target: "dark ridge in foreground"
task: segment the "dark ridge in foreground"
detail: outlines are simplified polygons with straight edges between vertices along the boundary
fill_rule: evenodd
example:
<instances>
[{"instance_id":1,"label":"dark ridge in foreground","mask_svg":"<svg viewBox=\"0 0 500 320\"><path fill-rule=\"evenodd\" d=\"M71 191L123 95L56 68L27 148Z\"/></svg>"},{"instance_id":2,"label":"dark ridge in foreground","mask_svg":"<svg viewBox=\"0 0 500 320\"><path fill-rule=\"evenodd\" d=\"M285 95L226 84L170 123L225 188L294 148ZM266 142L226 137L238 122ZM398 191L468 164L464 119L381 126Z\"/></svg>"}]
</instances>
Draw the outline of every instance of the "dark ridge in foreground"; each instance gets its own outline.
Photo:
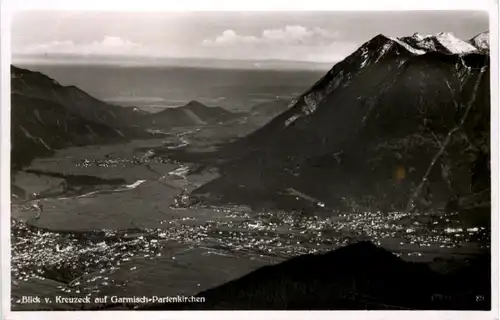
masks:
<instances>
[{"instance_id":1,"label":"dark ridge in foreground","mask_svg":"<svg viewBox=\"0 0 500 320\"><path fill-rule=\"evenodd\" d=\"M73 146L83 146L95 144L103 144L122 143L134 139L148 139L156 136L136 126L134 122L138 116L131 110L117 106L108 104L95 98L75 86L62 86L56 81L40 73L11 66L11 140L12 144L11 163L13 170L18 170L27 165L35 158L49 156L57 150Z\"/></svg>"},{"instance_id":2,"label":"dark ridge in foreground","mask_svg":"<svg viewBox=\"0 0 500 320\"><path fill-rule=\"evenodd\" d=\"M429 264L406 262L384 249L378 247L369 242L360 242L320 255L305 255L293 258L277 265L263 267L241 278L212 289L200 293L196 297L205 297L205 303L170 303L146 306L145 310L367 310L490 310L490 257L486 255L464 263L460 269L441 272L434 271Z\"/></svg>"},{"instance_id":3,"label":"dark ridge in foreground","mask_svg":"<svg viewBox=\"0 0 500 320\"><path fill-rule=\"evenodd\" d=\"M133 139L145 139L159 137L152 128L163 131L178 126L191 126L217 124L243 117L243 113L234 113L219 107L208 107L196 101L192 101L182 107L167 109L158 113L137 112L132 108L127 108L107 103L97 99L75 86L63 86L56 81L41 73L11 66L12 159L12 169L17 170L29 164L33 159L52 155L57 150L74 146L84 146L96 144L106 144L127 142Z\"/></svg>"},{"instance_id":4,"label":"dark ridge in foreground","mask_svg":"<svg viewBox=\"0 0 500 320\"><path fill-rule=\"evenodd\" d=\"M124 108L120 106L107 103L92 96L76 86L64 86L60 84L55 80L42 73L20 68L15 66L11 66L11 86L12 94L16 94L28 98L42 100L62 106L74 117L82 118L90 122L118 128L133 127L137 118L137 113L130 108ZM14 104L11 109L14 111L16 106Z\"/></svg>"}]
</instances>

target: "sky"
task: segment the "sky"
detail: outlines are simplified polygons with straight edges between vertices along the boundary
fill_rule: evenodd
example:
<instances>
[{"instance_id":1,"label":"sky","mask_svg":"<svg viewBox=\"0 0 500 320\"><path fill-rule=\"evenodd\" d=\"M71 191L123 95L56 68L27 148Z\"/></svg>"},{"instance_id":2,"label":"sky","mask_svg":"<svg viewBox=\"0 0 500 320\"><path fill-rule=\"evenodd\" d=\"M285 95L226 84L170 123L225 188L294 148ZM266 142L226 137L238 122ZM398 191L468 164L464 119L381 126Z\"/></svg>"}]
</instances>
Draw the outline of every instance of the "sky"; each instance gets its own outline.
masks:
<instances>
[{"instance_id":1,"label":"sky","mask_svg":"<svg viewBox=\"0 0 500 320\"><path fill-rule=\"evenodd\" d=\"M135 58L211 58L234 60L263 60L272 59L315 62L337 62L356 50L362 44L378 34L394 37L411 35L416 32L427 34L435 34L439 32L451 32L459 38L468 39L488 29L488 12L472 11L338 12L309 12L301 11L279 12L148 12L42 11L20 11L12 16L11 39L13 60L28 55L44 58L56 55L70 55L80 59L88 59L93 56L117 56Z\"/></svg>"}]
</instances>

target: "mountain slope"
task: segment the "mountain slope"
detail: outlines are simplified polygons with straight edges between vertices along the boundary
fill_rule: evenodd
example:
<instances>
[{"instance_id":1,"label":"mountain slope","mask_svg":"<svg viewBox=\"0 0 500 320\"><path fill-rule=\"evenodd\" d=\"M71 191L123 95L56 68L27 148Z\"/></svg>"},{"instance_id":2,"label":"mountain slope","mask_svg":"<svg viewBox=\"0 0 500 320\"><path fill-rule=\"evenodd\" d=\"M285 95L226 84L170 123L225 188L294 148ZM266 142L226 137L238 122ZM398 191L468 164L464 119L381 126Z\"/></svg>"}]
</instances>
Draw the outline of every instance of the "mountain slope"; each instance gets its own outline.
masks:
<instances>
[{"instance_id":1,"label":"mountain slope","mask_svg":"<svg viewBox=\"0 0 500 320\"><path fill-rule=\"evenodd\" d=\"M369 242L359 242L323 254L298 256L276 265L262 267L240 278L211 289L201 292L197 296L206 298L206 303L154 304L143 309L153 310L289 310L470 310L488 310L491 304L490 289L490 258L487 254L464 264L457 270L433 271L432 264L408 262ZM484 300L478 303L476 296L483 296Z\"/></svg>"},{"instance_id":2,"label":"mountain slope","mask_svg":"<svg viewBox=\"0 0 500 320\"><path fill-rule=\"evenodd\" d=\"M119 127L134 126L138 115L129 108L125 108L118 106L108 104L93 97L82 90L74 86L62 86L56 81L41 73L11 66L11 90L13 94L18 94L27 97L55 102L65 107L70 112L92 122Z\"/></svg>"},{"instance_id":3,"label":"mountain slope","mask_svg":"<svg viewBox=\"0 0 500 320\"><path fill-rule=\"evenodd\" d=\"M177 108L167 109L158 113L141 112L136 108L126 108L106 103L95 98L75 86L62 86L55 80L41 73L11 66L11 73L12 103L11 107L12 119L12 163L15 169L27 164L36 157L49 155L55 150L71 146L79 146L104 143L121 142L134 138L150 138L153 134L147 133L147 129L156 128L165 130L177 126L195 126L216 124L233 120L242 117L242 114L231 112L219 107L208 107L196 101L192 101L184 106Z\"/></svg>"},{"instance_id":4,"label":"mountain slope","mask_svg":"<svg viewBox=\"0 0 500 320\"><path fill-rule=\"evenodd\" d=\"M50 155L55 150L71 146L82 146L92 144L123 142L133 138L149 138L153 135L131 125L133 118L128 115L135 112L120 107L109 105L92 97L78 88L61 86L54 80L40 73L22 69L12 66L11 71L12 90L11 97L11 153L13 169L18 169L37 157Z\"/></svg>"},{"instance_id":5,"label":"mountain slope","mask_svg":"<svg viewBox=\"0 0 500 320\"><path fill-rule=\"evenodd\" d=\"M221 168L223 176L199 188L192 195L210 202L232 202L300 210L318 210L318 204L310 200L296 200L296 192L290 193L292 189L320 201L320 206L352 210L356 206L372 209L391 210L407 209L410 202L430 208L442 208L453 197L469 196L489 188L489 57L471 46L466 48L461 40L454 47L450 37L436 36L447 49L432 46L415 48L409 38L392 39L379 34L366 43L350 56L337 64L321 79L299 98L296 104L263 127L240 141L226 147L225 152L242 155ZM444 153L439 150L445 141Z\"/></svg>"}]
</instances>

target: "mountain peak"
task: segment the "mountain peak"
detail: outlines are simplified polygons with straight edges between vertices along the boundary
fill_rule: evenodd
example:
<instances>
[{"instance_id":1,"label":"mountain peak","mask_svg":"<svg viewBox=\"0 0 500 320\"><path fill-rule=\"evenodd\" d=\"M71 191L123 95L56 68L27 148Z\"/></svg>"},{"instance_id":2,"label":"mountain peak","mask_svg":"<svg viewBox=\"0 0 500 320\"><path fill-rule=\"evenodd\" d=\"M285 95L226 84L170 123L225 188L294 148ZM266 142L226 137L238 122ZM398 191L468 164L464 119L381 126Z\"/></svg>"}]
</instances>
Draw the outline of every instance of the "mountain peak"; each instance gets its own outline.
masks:
<instances>
[{"instance_id":1,"label":"mountain peak","mask_svg":"<svg viewBox=\"0 0 500 320\"><path fill-rule=\"evenodd\" d=\"M436 35L436 37L441 44L452 53L466 53L470 52L477 51L477 48L469 43L458 38L453 34L449 32L441 32Z\"/></svg>"},{"instance_id":2,"label":"mountain peak","mask_svg":"<svg viewBox=\"0 0 500 320\"><path fill-rule=\"evenodd\" d=\"M12 65L11 66L11 79L16 80L21 79L21 81L28 79L28 82L32 82L44 86L60 86L60 84L55 80L42 73L25 69Z\"/></svg>"},{"instance_id":3,"label":"mountain peak","mask_svg":"<svg viewBox=\"0 0 500 320\"><path fill-rule=\"evenodd\" d=\"M431 52L439 52L447 54L463 54L477 51L477 47L468 42L465 41L458 38L451 32L440 32L434 35L424 35L417 32L410 37L405 37L397 38L397 40L401 41L415 50L420 51L420 54Z\"/></svg>"},{"instance_id":4,"label":"mountain peak","mask_svg":"<svg viewBox=\"0 0 500 320\"><path fill-rule=\"evenodd\" d=\"M322 99L337 88L342 82L345 87L353 76L358 72L365 67L378 64L383 59L394 59L398 60L398 67L402 65L406 59L411 57L435 52L448 55L453 54L458 54L477 53L478 49L473 45L458 38L449 32L441 32L434 35L425 35L417 32L408 37L392 38L379 34L363 44L358 50L337 64L319 81L298 100L296 105L302 105L301 112L290 117L285 122L285 126L287 126L303 116L315 112L317 106Z\"/></svg>"},{"instance_id":5,"label":"mountain peak","mask_svg":"<svg viewBox=\"0 0 500 320\"><path fill-rule=\"evenodd\" d=\"M488 30L477 35L468 41L471 45L473 45L477 48L483 50L489 50L490 44L490 35Z\"/></svg>"},{"instance_id":6,"label":"mountain peak","mask_svg":"<svg viewBox=\"0 0 500 320\"><path fill-rule=\"evenodd\" d=\"M204 107L206 108L207 106L200 102L195 100L191 100L191 101L187 103L184 107Z\"/></svg>"},{"instance_id":7,"label":"mountain peak","mask_svg":"<svg viewBox=\"0 0 500 320\"><path fill-rule=\"evenodd\" d=\"M413 188L426 173L435 151L422 152L422 146L431 150L436 146L435 137L423 126L430 118L444 137L457 123L457 106L471 102L469 96L474 97L475 116L467 118L469 131L477 127L488 128L489 119L488 78L482 76L489 66L488 57L471 45L449 33L444 32L429 36L418 34L402 38L388 38L383 35L377 35L334 66L298 98L294 104L265 125L244 138L227 147L227 152L239 155L223 169L224 175L197 189L192 195L216 203L236 203L265 208L272 207L316 211L319 203L340 210L351 210L354 203L345 199L356 198L363 203L368 189L374 199L392 196L376 205L383 210L406 210ZM411 167L420 173L406 176L404 182L396 182L394 172ZM433 205L444 207L450 195L443 192L433 198ZM467 189L470 184L470 177L457 170L454 177ZM450 142L458 160L465 146L464 142L458 140ZM450 180L446 177L441 181L432 183L435 190L444 190ZM288 195L295 196L295 190L302 194L298 202L289 202ZM365 182L369 175L375 187L368 186ZM394 192L395 188L406 188L404 192ZM371 201L367 206L371 211L374 205ZM452 166L461 167L458 161ZM481 188L479 181L474 188ZM412 150L408 156L407 148Z\"/></svg>"},{"instance_id":8,"label":"mountain peak","mask_svg":"<svg viewBox=\"0 0 500 320\"><path fill-rule=\"evenodd\" d=\"M391 42L391 39L382 34L379 34L377 35L365 43L362 47L364 47L368 49L370 48L370 49L389 43L387 42Z\"/></svg>"}]
</instances>

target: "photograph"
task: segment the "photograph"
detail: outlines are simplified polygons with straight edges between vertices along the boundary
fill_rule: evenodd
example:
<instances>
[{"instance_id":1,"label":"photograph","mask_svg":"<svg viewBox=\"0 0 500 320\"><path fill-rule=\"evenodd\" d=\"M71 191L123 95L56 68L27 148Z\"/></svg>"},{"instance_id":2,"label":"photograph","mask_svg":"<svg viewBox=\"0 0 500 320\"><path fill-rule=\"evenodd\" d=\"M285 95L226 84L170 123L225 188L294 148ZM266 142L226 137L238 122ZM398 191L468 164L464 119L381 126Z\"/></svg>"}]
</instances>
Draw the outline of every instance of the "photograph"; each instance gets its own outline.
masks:
<instances>
[{"instance_id":1,"label":"photograph","mask_svg":"<svg viewBox=\"0 0 500 320\"><path fill-rule=\"evenodd\" d=\"M115 10L17 10L10 17L10 65L2 66L10 81L10 188L10 311L70 311L357 310L398 310L489 311L497 304L492 261L492 209L492 71L499 65L490 54L490 11L481 10L344 11L268 10L212 11L204 10L122 11L118 5Z\"/></svg>"}]
</instances>

